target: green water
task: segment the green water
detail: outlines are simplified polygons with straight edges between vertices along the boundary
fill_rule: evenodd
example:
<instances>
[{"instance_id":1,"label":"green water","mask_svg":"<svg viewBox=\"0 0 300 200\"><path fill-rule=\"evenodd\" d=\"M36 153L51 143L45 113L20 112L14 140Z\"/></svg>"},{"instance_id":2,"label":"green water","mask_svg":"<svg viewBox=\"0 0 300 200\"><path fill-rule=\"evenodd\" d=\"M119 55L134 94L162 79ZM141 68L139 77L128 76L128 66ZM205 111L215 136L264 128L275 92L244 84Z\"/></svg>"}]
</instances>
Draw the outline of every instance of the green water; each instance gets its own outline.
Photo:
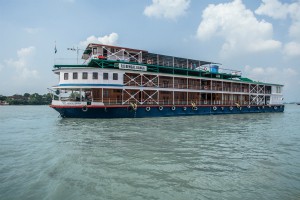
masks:
<instances>
[{"instance_id":1,"label":"green water","mask_svg":"<svg viewBox=\"0 0 300 200\"><path fill-rule=\"evenodd\" d=\"M0 199L6 200L15 199L60 199L64 200L95 199L174 199L300 199L300 106L294 105L287 105L284 113L277 113L205 116L139 119L62 119L58 117L58 113L46 106L0 106Z\"/></svg>"}]
</instances>

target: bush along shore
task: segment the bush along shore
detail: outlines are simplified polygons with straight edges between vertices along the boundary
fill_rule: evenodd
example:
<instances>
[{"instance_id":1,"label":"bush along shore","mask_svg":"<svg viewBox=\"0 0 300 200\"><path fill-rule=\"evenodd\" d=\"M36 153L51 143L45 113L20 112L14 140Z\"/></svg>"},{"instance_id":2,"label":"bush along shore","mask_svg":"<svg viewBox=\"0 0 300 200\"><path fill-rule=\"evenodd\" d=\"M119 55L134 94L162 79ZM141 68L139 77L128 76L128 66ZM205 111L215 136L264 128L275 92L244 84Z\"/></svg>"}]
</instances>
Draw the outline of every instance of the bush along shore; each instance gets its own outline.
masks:
<instances>
[{"instance_id":1,"label":"bush along shore","mask_svg":"<svg viewBox=\"0 0 300 200\"><path fill-rule=\"evenodd\" d=\"M29 94L30 93L26 93L22 95L17 94L10 96L8 96L0 95L0 105L49 105L51 102L52 98L50 94L50 93L45 94L41 95L37 93Z\"/></svg>"}]
</instances>

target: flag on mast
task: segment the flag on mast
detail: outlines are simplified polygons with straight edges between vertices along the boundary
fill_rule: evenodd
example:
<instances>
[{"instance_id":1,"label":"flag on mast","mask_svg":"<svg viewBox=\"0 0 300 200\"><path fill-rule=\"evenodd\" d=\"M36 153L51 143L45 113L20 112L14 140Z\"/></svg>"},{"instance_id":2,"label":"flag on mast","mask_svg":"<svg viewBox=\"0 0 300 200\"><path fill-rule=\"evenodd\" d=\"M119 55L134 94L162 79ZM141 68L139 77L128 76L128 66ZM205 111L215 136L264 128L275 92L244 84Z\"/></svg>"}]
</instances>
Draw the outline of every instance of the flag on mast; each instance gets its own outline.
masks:
<instances>
[{"instance_id":1,"label":"flag on mast","mask_svg":"<svg viewBox=\"0 0 300 200\"><path fill-rule=\"evenodd\" d=\"M55 54L57 53L56 42L55 40L55 46L54 50Z\"/></svg>"}]
</instances>

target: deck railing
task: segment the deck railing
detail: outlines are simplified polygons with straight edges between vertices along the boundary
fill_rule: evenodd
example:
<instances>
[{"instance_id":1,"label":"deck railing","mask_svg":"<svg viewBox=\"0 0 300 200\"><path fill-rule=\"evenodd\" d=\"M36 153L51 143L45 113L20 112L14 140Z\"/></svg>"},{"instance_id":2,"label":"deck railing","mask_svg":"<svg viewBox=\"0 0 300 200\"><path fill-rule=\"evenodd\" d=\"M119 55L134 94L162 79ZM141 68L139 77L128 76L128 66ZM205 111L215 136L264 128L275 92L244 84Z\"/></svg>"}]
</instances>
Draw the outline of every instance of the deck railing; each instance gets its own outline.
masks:
<instances>
[{"instance_id":1,"label":"deck railing","mask_svg":"<svg viewBox=\"0 0 300 200\"><path fill-rule=\"evenodd\" d=\"M144 98L140 101L135 100L133 99L125 102L118 98L105 98L102 100L104 101L91 99L92 100L83 100L81 101L77 99L77 100L73 98L61 98L62 101L77 102L86 102L89 106L89 104L93 105L93 102L103 103L105 105L131 105L131 103L134 103L138 105L138 106L143 105L163 105L190 106L204 106L217 105L234 106L238 106L259 105L264 105L266 104L262 101L258 102L251 102L248 100L236 100L238 101L230 100L206 100L192 99L188 101L185 99L175 99L174 101L170 99L150 101L144 101Z\"/></svg>"},{"instance_id":2,"label":"deck railing","mask_svg":"<svg viewBox=\"0 0 300 200\"><path fill-rule=\"evenodd\" d=\"M220 86L202 85L184 84L174 84L170 83L166 84L167 83L160 83L158 86L157 83L153 83L151 84L144 84L143 87L165 88L176 89L182 89L201 90L210 90L215 91L232 92L245 93L249 93L249 89L248 88L232 87L224 87ZM142 85L136 82L130 82L125 85L126 86L130 86L139 87ZM271 91L265 91L260 91L259 94L271 94ZM255 92L250 92L253 93L257 93Z\"/></svg>"},{"instance_id":3,"label":"deck railing","mask_svg":"<svg viewBox=\"0 0 300 200\"><path fill-rule=\"evenodd\" d=\"M251 104L255 104L250 102L246 100L241 101L225 100L190 100L188 101L184 99L177 99L173 101L174 100L164 100L144 102L141 100L140 102L135 100L131 100L127 102L124 104L123 103L121 99L113 98L107 98L103 100L104 105L126 105L130 105L130 103L134 103L138 105L191 105L217 105L236 105L245 106ZM144 103L139 103L142 102Z\"/></svg>"}]
</instances>

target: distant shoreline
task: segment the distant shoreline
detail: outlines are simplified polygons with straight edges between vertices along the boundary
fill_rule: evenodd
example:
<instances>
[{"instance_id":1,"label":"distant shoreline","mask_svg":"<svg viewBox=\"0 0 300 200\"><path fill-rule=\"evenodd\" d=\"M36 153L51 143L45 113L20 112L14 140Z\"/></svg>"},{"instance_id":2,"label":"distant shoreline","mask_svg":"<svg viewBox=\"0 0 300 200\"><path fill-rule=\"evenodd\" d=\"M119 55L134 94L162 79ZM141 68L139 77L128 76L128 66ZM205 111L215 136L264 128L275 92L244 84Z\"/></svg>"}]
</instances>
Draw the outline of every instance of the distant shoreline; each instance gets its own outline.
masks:
<instances>
[{"instance_id":1,"label":"distant shoreline","mask_svg":"<svg viewBox=\"0 0 300 200\"><path fill-rule=\"evenodd\" d=\"M27 105L23 104L25 105L21 104L17 104L7 105L1 105L0 103L0 107L3 106L3 107L8 106L48 106L51 104L25 104Z\"/></svg>"},{"instance_id":2,"label":"distant shoreline","mask_svg":"<svg viewBox=\"0 0 300 200\"><path fill-rule=\"evenodd\" d=\"M17 94L10 96L8 96L0 95L0 106L15 105L48 105L51 103L52 99L52 97L50 93L45 94L41 95L37 93L30 94L28 93L24 93L23 95Z\"/></svg>"}]
</instances>

